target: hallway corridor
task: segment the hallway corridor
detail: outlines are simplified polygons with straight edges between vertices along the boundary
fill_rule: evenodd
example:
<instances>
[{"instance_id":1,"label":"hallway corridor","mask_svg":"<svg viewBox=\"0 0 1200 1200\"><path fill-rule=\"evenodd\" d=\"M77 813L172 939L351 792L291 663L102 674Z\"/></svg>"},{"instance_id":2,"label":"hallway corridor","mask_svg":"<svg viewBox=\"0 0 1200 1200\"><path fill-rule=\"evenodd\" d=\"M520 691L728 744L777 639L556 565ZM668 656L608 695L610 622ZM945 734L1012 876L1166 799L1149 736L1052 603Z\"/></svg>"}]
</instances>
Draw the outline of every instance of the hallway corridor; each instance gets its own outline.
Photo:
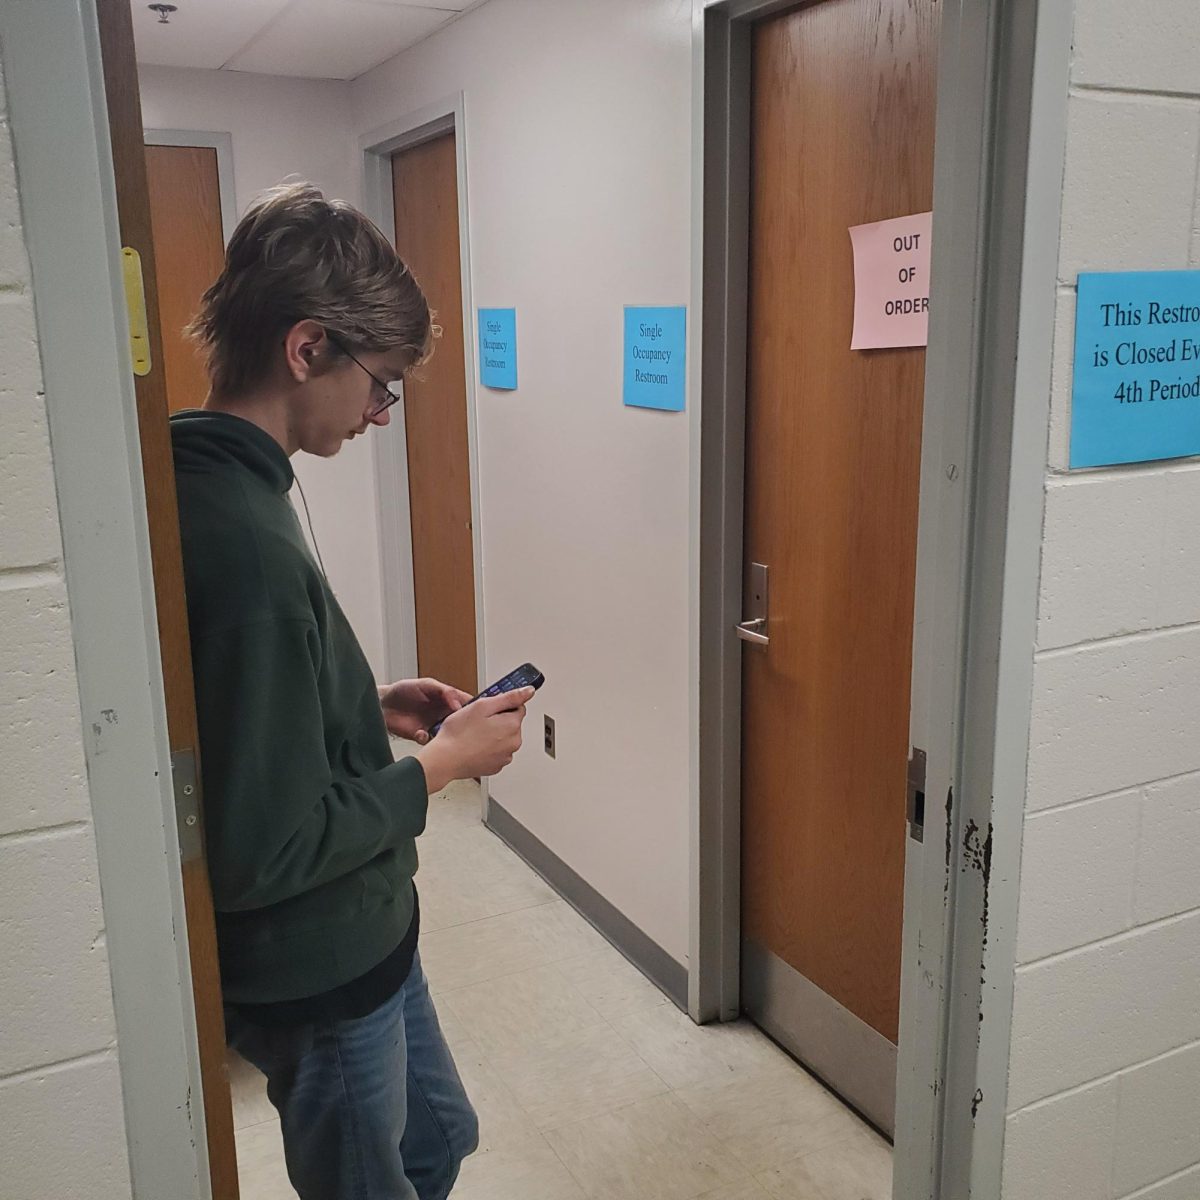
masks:
<instances>
[{"instance_id":1,"label":"hallway corridor","mask_svg":"<svg viewBox=\"0 0 1200 1200\"><path fill-rule=\"evenodd\" d=\"M420 841L421 953L445 1032L481 1121L481 1150L464 1165L454 1200L889 1200L892 1164L888 1145L749 1023L698 1028L479 822L479 788L460 783L431 803L429 828ZM231 1063L243 1200L293 1200L283 1167L278 1123L256 1071L239 1061Z\"/></svg>"}]
</instances>

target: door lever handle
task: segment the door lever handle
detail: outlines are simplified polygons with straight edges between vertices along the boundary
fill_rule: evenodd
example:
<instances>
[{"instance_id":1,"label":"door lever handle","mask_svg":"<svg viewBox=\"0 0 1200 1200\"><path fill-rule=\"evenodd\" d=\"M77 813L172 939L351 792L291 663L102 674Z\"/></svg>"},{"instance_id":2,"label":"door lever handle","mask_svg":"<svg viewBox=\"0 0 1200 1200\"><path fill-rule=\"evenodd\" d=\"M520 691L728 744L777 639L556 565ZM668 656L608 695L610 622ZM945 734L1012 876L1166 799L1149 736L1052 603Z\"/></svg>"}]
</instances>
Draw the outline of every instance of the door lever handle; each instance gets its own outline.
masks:
<instances>
[{"instance_id":1,"label":"door lever handle","mask_svg":"<svg viewBox=\"0 0 1200 1200\"><path fill-rule=\"evenodd\" d=\"M766 618L760 617L738 623L735 627L736 634L740 640L757 645L769 645L769 635L762 631L766 628Z\"/></svg>"},{"instance_id":2,"label":"door lever handle","mask_svg":"<svg viewBox=\"0 0 1200 1200\"><path fill-rule=\"evenodd\" d=\"M752 644L764 646L769 645L769 637L766 631L768 622L768 567L760 563L750 563L747 581L746 596L746 618L735 626L737 637L741 640Z\"/></svg>"}]
</instances>

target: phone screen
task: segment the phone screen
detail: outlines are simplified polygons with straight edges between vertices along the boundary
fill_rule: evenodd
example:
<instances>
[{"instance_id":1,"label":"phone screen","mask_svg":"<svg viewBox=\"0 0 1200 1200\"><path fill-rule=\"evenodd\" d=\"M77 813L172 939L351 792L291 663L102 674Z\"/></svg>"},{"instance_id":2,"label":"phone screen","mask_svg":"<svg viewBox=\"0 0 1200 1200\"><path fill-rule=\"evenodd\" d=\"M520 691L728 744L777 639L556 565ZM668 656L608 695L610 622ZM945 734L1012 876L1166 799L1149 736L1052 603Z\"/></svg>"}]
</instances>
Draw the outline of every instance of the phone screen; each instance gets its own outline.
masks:
<instances>
[{"instance_id":1,"label":"phone screen","mask_svg":"<svg viewBox=\"0 0 1200 1200\"><path fill-rule=\"evenodd\" d=\"M531 686L536 690L541 688L545 681L544 675L530 663L525 663L487 688L472 699L469 704L483 698L492 697ZM430 737L435 737L444 722L440 721L429 730Z\"/></svg>"}]
</instances>

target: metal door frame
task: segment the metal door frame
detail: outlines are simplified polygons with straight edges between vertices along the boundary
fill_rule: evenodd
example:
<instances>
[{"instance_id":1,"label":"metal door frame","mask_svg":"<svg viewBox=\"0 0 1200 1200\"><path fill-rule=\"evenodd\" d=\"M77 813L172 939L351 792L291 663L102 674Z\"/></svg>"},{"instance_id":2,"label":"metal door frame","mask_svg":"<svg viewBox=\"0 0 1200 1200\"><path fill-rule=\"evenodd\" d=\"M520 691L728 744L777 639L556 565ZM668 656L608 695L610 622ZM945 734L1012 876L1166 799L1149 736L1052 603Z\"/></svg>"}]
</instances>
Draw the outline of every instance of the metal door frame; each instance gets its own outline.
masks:
<instances>
[{"instance_id":1,"label":"metal door frame","mask_svg":"<svg viewBox=\"0 0 1200 1200\"><path fill-rule=\"evenodd\" d=\"M1073 6L1058 0L946 0L942 14L935 151L934 294L926 372L912 691L912 741L929 752L924 846L908 841L894 1195L910 1200L1000 1197L1021 833L1032 684L1059 220ZM690 1014L698 1021L733 1018L740 1007L740 758L741 648L732 631L741 607L750 117L750 31L754 22L796 6L796 0L694 0L693 313L702 334L690 348L692 485L691 616L692 669Z\"/></svg>"}]
</instances>

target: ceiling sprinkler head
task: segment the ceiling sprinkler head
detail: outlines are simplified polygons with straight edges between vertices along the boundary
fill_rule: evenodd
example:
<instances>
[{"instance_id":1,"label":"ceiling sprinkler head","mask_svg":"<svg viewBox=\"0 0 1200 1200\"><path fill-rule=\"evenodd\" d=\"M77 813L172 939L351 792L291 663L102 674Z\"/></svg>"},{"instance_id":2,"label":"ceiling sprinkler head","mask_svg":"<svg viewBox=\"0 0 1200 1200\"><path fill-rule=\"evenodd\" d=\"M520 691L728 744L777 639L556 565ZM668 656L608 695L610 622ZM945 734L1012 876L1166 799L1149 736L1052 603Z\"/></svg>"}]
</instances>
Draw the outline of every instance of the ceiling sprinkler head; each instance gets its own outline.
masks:
<instances>
[{"instance_id":1,"label":"ceiling sprinkler head","mask_svg":"<svg viewBox=\"0 0 1200 1200\"><path fill-rule=\"evenodd\" d=\"M168 3L152 3L147 6L150 10L159 14L159 23L168 24L170 19L170 15L178 11L177 5Z\"/></svg>"}]
</instances>

